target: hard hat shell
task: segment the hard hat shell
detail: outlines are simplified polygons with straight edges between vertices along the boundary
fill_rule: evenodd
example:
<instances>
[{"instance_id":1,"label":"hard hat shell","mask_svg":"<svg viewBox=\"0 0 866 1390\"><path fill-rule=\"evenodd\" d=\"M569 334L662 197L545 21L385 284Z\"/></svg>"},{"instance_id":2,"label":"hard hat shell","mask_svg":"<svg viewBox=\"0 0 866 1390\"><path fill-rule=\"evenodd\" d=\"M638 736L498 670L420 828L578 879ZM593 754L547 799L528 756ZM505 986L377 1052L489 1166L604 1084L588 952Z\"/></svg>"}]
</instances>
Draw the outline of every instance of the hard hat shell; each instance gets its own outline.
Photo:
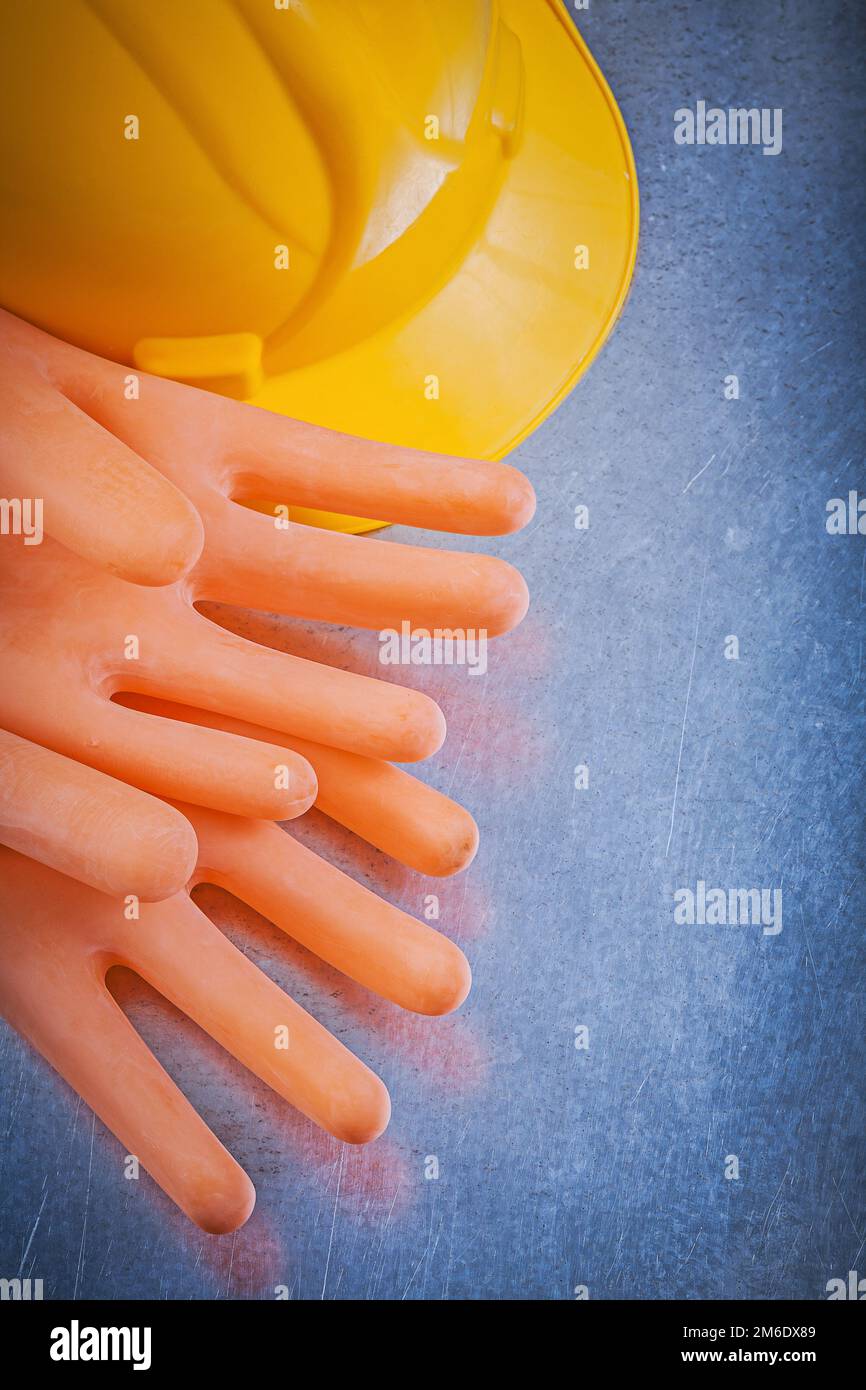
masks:
<instances>
[{"instance_id":1,"label":"hard hat shell","mask_svg":"<svg viewBox=\"0 0 866 1390\"><path fill-rule=\"evenodd\" d=\"M0 222L0 304L59 336L103 355L347 432L451 454L498 458L526 436L561 399L598 352L624 301L635 260L638 219L637 182L628 137L609 88L558 0L278 0L64 0L63 6L6 4L0 87L0 154L3 212Z\"/></svg>"}]
</instances>

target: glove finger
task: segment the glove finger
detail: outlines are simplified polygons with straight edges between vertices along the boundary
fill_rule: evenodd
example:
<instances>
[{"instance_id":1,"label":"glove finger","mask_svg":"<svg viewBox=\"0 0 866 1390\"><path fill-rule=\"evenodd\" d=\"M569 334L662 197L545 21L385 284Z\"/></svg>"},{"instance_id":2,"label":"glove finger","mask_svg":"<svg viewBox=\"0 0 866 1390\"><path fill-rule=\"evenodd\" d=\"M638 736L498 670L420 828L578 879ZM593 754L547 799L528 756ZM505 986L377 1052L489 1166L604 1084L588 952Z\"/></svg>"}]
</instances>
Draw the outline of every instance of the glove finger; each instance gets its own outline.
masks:
<instances>
[{"instance_id":1,"label":"glove finger","mask_svg":"<svg viewBox=\"0 0 866 1390\"><path fill-rule=\"evenodd\" d=\"M192 807L182 807L196 829L201 851L195 880L215 883L242 899L311 951L354 980L404 1008L421 1014L443 1015L459 1007L470 989L471 973L462 951L446 937L386 902L291 838L272 823L245 821Z\"/></svg>"},{"instance_id":2,"label":"glove finger","mask_svg":"<svg viewBox=\"0 0 866 1390\"><path fill-rule=\"evenodd\" d=\"M216 524L208 524L208 547L196 572L196 587L202 597L249 607L364 628L401 630L405 621L413 627L473 630L493 637L514 628L522 619L528 606L528 592L522 576L509 563L495 557L439 550L341 534L291 522L286 530L273 520L241 507L229 506Z\"/></svg>"},{"instance_id":3,"label":"glove finger","mask_svg":"<svg viewBox=\"0 0 866 1390\"><path fill-rule=\"evenodd\" d=\"M418 691L271 650L232 634L190 610L185 620L173 623L170 642L155 631L147 645L155 651L154 658L128 664L122 673L124 689L210 710L372 756L410 762L429 756L439 748L445 735L444 717L435 702Z\"/></svg>"},{"instance_id":4,"label":"glove finger","mask_svg":"<svg viewBox=\"0 0 866 1390\"><path fill-rule=\"evenodd\" d=\"M123 897L131 893L147 902L169 897L184 887L196 866L197 850L196 837L186 817L162 801L91 768L0 729L0 838L5 845L108 894Z\"/></svg>"},{"instance_id":5,"label":"glove finger","mask_svg":"<svg viewBox=\"0 0 866 1390\"><path fill-rule=\"evenodd\" d=\"M518 530L530 520L535 508L534 492L527 478L508 464L461 459L365 440L233 402L226 402L220 411L223 457L235 472L233 495L246 498L262 496L291 505L358 513L445 532L480 535L500 535Z\"/></svg>"},{"instance_id":6,"label":"glove finger","mask_svg":"<svg viewBox=\"0 0 866 1390\"><path fill-rule=\"evenodd\" d=\"M14 701L7 699L2 708L3 723L11 731L155 795L207 805L235 814L275 820L291 819L307 810L316 797L316 779L307 761L286 747L245 739L216 728L197 728L123 707L121 695L116 701L71 687L62 710L54 703L27 701L23 682Z\"/></svg>"}]
</instances>

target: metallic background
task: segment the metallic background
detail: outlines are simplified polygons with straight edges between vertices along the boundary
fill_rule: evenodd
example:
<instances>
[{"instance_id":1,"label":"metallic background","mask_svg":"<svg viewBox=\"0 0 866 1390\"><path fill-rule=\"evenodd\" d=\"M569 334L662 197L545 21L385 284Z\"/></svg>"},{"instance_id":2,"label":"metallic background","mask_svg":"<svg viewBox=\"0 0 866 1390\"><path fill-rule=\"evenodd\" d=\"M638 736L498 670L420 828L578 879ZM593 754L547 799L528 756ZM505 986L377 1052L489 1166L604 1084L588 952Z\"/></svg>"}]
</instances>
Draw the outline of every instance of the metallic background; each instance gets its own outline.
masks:
<instances>
[{"instance_id":1,"label":"metallic background","mask_svg":"<svg viewBox=\"0 0 866 1390\"><path fill-rule=\"evenodd\" d=\"M450 738L424 775L473 808L483 835L477 863L455 882L422 881L311 812L297 832L370 886L419 914L426 892L440 893L443 928L467 950L476 975L469 1003L450 1021L410 1018L364 994L218 889L197 895L234 940L385 1078L395 1103L391 1129L367 1151L346 1150L294 1113L153 992L126 976L116 992L170 1071L256 1182L258 1207L236 1236L204 1237L146 1178L124 1181L120 1146L41 1060L5 1028L1 1038L0 1275L43 1278L46 1298L271 1298L280 1284L295 1298L569 1298L584 1284L591 1298L824 1298L827 1279L866 1269L863 799L865 538L827 535L825 502L866 484L863 460L863 41L856 5L805 0L672 4L595 0L578 22L615 91L634 141L643 201L642 241L632 295L610 345L568 401L513 457L537 485L539 513L524 535L476 547L505 554L527 574L534 605L521 630L493 647L490 674L412 672L444 704ZM704 96L711 104L784 107L784 153L770 159L754 148L680 148L673 144L673 110ZM783 888L784 931L674 925L672 892L701 879L714 886ZM379 674L376 637L225 614L244 633ZM722 400L722 378L739 374L741 400ZM575 505L590 507L589 531L574 530ZM574 790L576 764L590 766L590 788ZM723 659L727 635L738 635L740 660ZM589 1051L574 1049L576 1026L589 1027ZM739 1156L740 1180L723 1178L729 1154ZM432 1154L440 1177L424 1178Z\"/></svg>"}]
</instances>

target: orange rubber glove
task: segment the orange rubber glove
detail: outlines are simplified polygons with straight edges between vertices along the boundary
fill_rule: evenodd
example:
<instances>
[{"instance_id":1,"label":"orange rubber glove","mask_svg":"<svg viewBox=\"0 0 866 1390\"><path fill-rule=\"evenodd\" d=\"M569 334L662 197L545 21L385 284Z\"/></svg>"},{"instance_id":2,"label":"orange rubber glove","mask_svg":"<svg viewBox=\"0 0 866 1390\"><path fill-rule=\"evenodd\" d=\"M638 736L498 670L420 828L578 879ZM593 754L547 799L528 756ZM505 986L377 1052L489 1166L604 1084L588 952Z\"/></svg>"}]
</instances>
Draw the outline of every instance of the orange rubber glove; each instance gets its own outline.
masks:
<instances>
[{"instance_id":1,"label":"orange rubber glove","mask_svg":"<svg viewBox=\"0 0 866 1390\"><path fill-rule=\"evenodd\" d=\"M215 628L192 609L199 598L213 598L365 624L417 621L502 629L519 620L526 606L525 585L514 569L492 558L431 552L293 526L289 531L229 500L232 492L286 480L301 500L348 506L359 494L375 496L376 508L398 518L491 531L519 524L532 510L532 490L516 471L500 465L462 464L354 441L156 378L136 377L148 400L128 398L124 370L59 342L7 314L0 314L0 328L12 382L8 396L11 480L21 487L30 469L44 486L49 532L54 515L67 542L87 551L90 539L65 522L71 514L81 522L77 488L97 443L103 451L95 473L111 506L140 462L130 444L180 481L205 521L206 549L187 578L154 592L93 572L68 549L52 543L3 550L0 580L8 605L0 636L15 652L0 715L4 726L155 792L254 816L284 817L296 814L311 793L310 769L295 753L276 765L271 752L202 728L191 734L126 712L106 698L123 690L189 703L362 755L411 761L435 751L445 733L440 711L422 695L262 649ZM143 521L158 530L157 497ZM109 556L113 570L122 569L116 544ZM65 471L55 467L65 439ZM70 401L74 395L88 408L88 416ZM88 483L89 506L100 496Z\"/></svg>"},{"instance_id":2,"label":"orange rubber glove","mask_svg":"<svg viewBox=\"0 0 866 1390\"><path fill-rule=\"evenodd\" d=\"M195 601L203 598L367 628L399 628L403 620L422 627L485 629L491 637L516 625L527 610L527 588L518 572L497 557L431 550L331 532L290 522L291 507L319 507L370 514L410 525L476 535L504 534L525 525L535 508L532 487L518 471L505 464L456 460L353 438L117 365L71 346L0 310L0 344L5 380L0 399L0 488L6 497L42 498L45 530L78 554L126 578L146 583L171 583L191 566L190 593ZM265 496L284 511L271 517L237 505L233 499ZM195 512L204 528L204 549L196 562L201 539Z\"/></svg>"},{"instance_id":3,"label":"orange rubber glove","mask_svg":"<svg viewBox=\"0 0 866 1390\"><path fill-rule=\"evenodd\" d=\"M0 1012L61 1074L185 1213L206 1231L220 1234L240 1227L252 1211L256 1193L248 1177L204 1123L138 1035L108 990L104 979L112 965L124 964L139 974L279 1094L335 1136L351 1143L365 1143L383 1132L390 1114L389 1098L383 1082L251 963L183 893L159 903L141 905L139 920L125 920L123 903L3 847L0 851L0 956Z\"/></svg>"},{"instance_id":4,"label":"orange rubber glove","mask_svg":"<svg viewBox=\"0 0 866 1390\"><path fill-rule=\"evenodd\" d=\"M187 890L204 881L221 886L246 902L332 966L404 1009L436 1016L458 1008L470 988L470 969L460 949L433 929L385 902L272 825L186 805L172 807L55 753L0 731L0 840L41 858L43 864L0 848L0 1011L61 1073L188 1215L206 1230L223 1233L244 1222L255 1195L248 1179L188 1104L133 1029L106 988L105 975L113 964L126 964L176 1004L286 1099L338 1138L359 1144L377 1136L387 1123L389 1105L386 1090L362 1064L254 967L218 931L181 890L154 907L134 900L171 892L171 876L187 871ZM117 896L108 896L44 867L58 864Z\"/></svg>"},{"instance_id":5,"label":"orange rubber glove","mask_svg":"<svg viewBox=\"0 0 866 1390\"><path fill-rule=\"evenodd\" d=\"M0 848L0 1012L61 1074L179 1206L207 1232L230 1232L246 1220L255 1201L252 1184L161 1067L111 996L104 978L117 963L134 970L289 1102L337 1138L352 1143L366 1143L384 1130L391 1110L385 1086L362 1063L235 948L183 891L158 904L141 904L131 919L127 900L107 896L8 849ZM275 826L184 806L199 839L199 857L190 885L206 881L228 889L338 969L391 1001L420 1013L443 1014L459 1006L471 985L469 967L460 949L436 931L386 903L294 841Z\"/></svg>"}]
</instances>

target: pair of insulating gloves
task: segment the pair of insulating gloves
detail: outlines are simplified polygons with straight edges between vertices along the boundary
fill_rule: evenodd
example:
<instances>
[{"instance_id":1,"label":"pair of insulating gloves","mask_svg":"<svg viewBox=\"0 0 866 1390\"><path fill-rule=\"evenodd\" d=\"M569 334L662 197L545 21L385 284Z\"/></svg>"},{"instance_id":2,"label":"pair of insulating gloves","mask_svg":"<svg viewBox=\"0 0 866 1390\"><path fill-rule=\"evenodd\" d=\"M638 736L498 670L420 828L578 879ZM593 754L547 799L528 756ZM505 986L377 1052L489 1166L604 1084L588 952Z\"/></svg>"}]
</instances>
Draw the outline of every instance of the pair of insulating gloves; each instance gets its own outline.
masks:
<instances>
[{"instance_id":1,"label":"pair of insulating gloves","mask_svg":"<svg viewBox=\"0 0 866 1390\"><path fill-rule=\"evenodd\" d=\"M102 360L0 310L0 491L8 505L41 502L42 536L8 524L0 541L2 684L0 688L0 907L0 1011L66 1079L185 1213L208 1232L228 1232L247 1220L256 1197L250 1180L163 1070L108 991L105 975L117 963L133 969L295 1107L342 1141L362 1144L380 1135L390 1117L388 1090L371 1071L237 950L191 900L189 890L203 880L231 891L338 970L404 1009L437 1016L459 1007L470 986L469 965L454 943L356 883L277 827L313 805L402 863L426 875L452 875L472 861L478 832L468 811L396 766L435 754L446 734L441 710L421 692L271 650L231 634L196 611L205 599L368 629L414 627L506 632L522 619L529 599L521 576L500 558L410 546L295 524L291 508L321 507L460 534L503 535L525 525L535 505L528 480L507 464L458 460L353 438ZM288 526L235 499L270 498Z\"/></svg>"}]
</instances>

